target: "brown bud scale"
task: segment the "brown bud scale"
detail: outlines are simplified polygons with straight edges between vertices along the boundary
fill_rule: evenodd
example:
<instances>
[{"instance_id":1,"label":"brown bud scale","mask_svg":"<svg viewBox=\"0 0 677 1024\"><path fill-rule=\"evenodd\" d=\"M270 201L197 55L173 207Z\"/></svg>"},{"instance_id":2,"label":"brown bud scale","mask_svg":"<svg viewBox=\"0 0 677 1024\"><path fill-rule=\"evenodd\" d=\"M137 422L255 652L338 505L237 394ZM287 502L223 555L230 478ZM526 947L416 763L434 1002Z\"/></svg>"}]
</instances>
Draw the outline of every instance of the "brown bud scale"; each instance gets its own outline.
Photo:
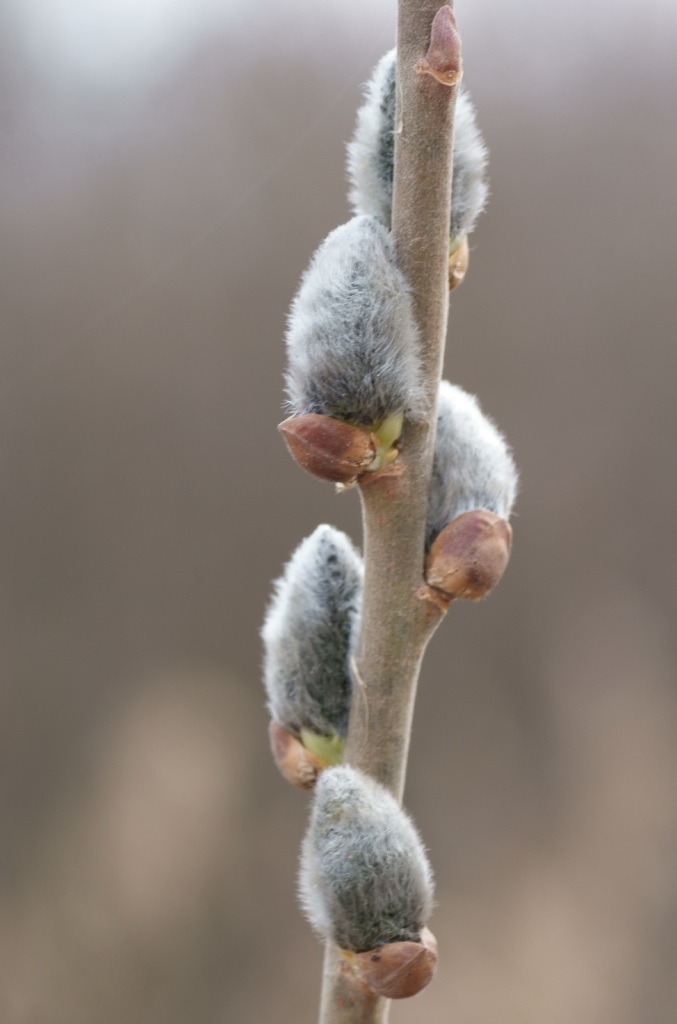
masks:
<instances>
[{"instance_id":1,"label":"brown bud scale","mask_svg":"<svg viewBox=\"0 0 677 1024\"><path fill-rule=\"evenodd\" d=\"M301 467L318 478L336 483L347 484L352 482L369 468L376 455L376 439L367 428L349 424L333 418L317 414L304 414L291 417L281 423L278 427L293 458Z\"/></svg>"},{"instance_id":2,"label":"brown bud scale","mask_svg":"<svg viewBox=\"0 0 677 1024\"><path fill-rule=\"evenodd\" d=\"M477 509L460 515L445 526L433 543L426 562L425 578L429 585L438 589L450 597L477 600L488 594L498 583L508 563L512 541L512 529L506 521L485 509Z\"/></svg>"},{"instance_id":3,"label":"brown bud scale","mask_svg":"<svg viewBox=\"0 0 677 1024\"><path fill-rule=\"evenodd\" d=\"M318 775L329 763L308 750L297 737L292 734L276 721L271 721L269 727L269 737L272 754L277 766L284 778L297 788L304 789L313 789Z\"/></svg>"},{"instance_id":4,"label":"brown bud scale","mask_svg":"<svg viewBox=\"0 0 677 1024\"><path fill-rule=\"evenodd\" d=\"M466 275L469 263L469 248L467 236L465 234L459 244L450 252L448 264L448 271L449 291L453 290L461 284Z\"/></svg>"},{"instance_id":5,"label":"brown bud scale","mask_svg":"<svg viewBox=\"0 0 677 1024\"><path fill-rule=\"evenodd\" d=\"M436 939L427 928L422 930L420 942L394 942L360 953L342 952L351 965L353 973L359 981L367 985L372 991L381 996L392 999L407 998L417 994L428 985L435 973L438 957Z\"/></svg>"}]
</instances>

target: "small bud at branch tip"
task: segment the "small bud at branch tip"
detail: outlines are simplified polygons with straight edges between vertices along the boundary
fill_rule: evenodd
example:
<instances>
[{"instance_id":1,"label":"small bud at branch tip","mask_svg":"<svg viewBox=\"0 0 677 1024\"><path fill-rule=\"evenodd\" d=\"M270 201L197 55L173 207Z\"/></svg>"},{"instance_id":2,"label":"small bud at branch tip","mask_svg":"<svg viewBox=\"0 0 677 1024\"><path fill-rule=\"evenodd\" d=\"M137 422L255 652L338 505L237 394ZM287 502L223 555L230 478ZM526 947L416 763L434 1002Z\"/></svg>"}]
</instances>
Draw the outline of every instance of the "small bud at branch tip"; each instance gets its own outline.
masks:
<instances>
[{"instance_id":1,"label":"small bud at branch tip","mask_svg":"<svg viewBox=\"0 0 677 1024\"><path fill-rule=\"evenodd\" d=\"M427 74L433 76L440 84L450 87L457 85L460 81L462 74L461 41L453 12L447 4L437 11L432 23L430 45L425 58L417 63L415 70L419 74Z\"/></svg>"}]
</instances>

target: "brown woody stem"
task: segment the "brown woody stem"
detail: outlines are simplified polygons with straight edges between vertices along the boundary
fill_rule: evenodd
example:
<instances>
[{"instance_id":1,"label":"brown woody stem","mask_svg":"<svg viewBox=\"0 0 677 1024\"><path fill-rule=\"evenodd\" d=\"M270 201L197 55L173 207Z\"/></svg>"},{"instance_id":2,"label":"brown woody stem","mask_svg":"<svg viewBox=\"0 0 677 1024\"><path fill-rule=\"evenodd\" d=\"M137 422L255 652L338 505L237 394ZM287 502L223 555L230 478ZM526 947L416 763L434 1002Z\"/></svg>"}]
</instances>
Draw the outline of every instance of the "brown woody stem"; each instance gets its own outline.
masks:
<instances>
[{"instance_id":1,"label":"brown woody stem","mask_svg":"<svg viewBox=\"0 0 677 1024\"><path fill-rule=\"evenodd\" d=\"M402 800L412 719L420 664L428 642L443 615L442 606L421 596L425 591L423 577L426 512L435 431L437 396L446 336L448 300L448 263L454 108L461 69L460 42L451 10L446 6L439 12L439 0L399 0L395 167L392 227L398 262L412 288L427 398L427 414L422 422L404 424L397 474L386 471L360 481L364 534L365 575L360 635L354 667L354 686L345 760L380 781ZM389 1002L351 984L338 951L329 944L326 950L320 1024L386 1024ZM430 73L421 74L420 61L432 59L449 79L443 84Z\"/></svg>"}]
</instances>

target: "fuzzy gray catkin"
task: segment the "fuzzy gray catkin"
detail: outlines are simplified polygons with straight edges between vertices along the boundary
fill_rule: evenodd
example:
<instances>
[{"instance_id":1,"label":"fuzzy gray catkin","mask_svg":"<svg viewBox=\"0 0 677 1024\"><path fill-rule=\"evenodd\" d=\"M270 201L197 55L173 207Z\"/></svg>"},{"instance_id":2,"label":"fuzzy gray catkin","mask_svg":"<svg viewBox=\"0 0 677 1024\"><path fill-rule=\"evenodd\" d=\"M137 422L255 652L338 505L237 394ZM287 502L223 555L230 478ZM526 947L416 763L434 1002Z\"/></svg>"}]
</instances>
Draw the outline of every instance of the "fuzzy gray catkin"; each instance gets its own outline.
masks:
<instances>
[{"instance_id":1,"label":"fuzzy gray catkin","mask_svg":"<svg viewBox=\"0 0 677 1024\"><path fill-rule=\"evenodd\" d=\"M274 585L274 592L262 630L264 645L264 681L272 718L298 737L304 728L320 736L346 736L351 687L349 659L359 617L363 571L361 557L345 534L328 525L321 525L298 546L280 578Z\"/></svg>"},{"instance_id":2,"label":"fuzzy gray catkin","mask_svg":"<svg viewBox=\"0 0 677 1024\"><path fill-rule=\"evenodd\" d=\"M390 50L377 64L365 89L365 102L358 112L354 137L348 145L348 172L351 185L349 199L355 212L372 214L389 228L391 221L392 187L394 163L394 145L396 50ZM461 89L458 94L455 117L453 176L450 237L455 239L471 233L486 202L488 191L485 175L487 163L487 150L476 123L474 107L466 90Z\"/></svg>"},{"instance_id":3,"label":"fuzzy gray catkin","mask_svg":"<svg viewBox=\"0 0 677 1024\"><path fill-rule=\"evenodd\" d=\"M362 952L388 942L417 941L432 911L433 895L432 873L422 844L414 825L390 793L379 784L358 770L344 766L325 770L318 780L310 823L302 848L300 876L300 896L309 921L322 938L330 939L343 949Z\"/></svg>"},{"instance_id":4,"label":"fuzzy gray catkin","mask_svg":"<svg viewBox=\"0 0 677 1024\"><path fill-rule=\"evenodd\" d=\"M286 338L288 358L286 380L289 410L294 414L315 413L366 426L376 425L393 414L404 413L415 419L422 414L423 402L417 336L409 288L395 261L390 232L372 216L358 216L331 232L313 256L291 307Z\"/></svg>"},{"instance_id":5,"label":"fuzzy gray catkin","mask_svg":"<svg viewBox=\"0 0 677 1024\"><path fill-rule=\"evenodd\" d=\"M482 411L476 398L461 388L443 380L439 385L437 427L427 518L427 545L429 546L446 524L462 513L482 508L489 510L505 520L509 519L517 492L518 476L516 467L506 440L494 424Z\"/></svg>"}]
</instances>

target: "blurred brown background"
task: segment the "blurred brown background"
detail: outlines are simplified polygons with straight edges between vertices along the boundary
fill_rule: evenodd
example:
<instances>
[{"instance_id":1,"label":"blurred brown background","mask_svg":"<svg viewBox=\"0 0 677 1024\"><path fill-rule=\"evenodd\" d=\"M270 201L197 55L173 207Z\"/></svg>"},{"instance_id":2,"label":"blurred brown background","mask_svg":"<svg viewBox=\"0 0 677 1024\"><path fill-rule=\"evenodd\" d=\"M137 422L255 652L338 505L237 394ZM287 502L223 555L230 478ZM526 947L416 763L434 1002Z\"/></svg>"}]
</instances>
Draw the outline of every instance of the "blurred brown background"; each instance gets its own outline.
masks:
<instances>
[{"instance_id":1,"label":"blurred brown background","mask_svg":"<svg viewBox=\"0 0 677 1024\"><path fill-rule=\"evenodd\" d=\"M311 253L330 229L347 218L343 162L362 83L394 37L394 0L311 8L298 1L249 9L232 1L5 0L0 10L0 390L1 672L0 1019L4 1024L294 1024L315 1020L322 952L295 906L295 870L308 799L284 786L268 756L258 631L271 582L296 544L322 520L359 535L357 496L339 497L294 467L278 437L285 311ZM603 1L563 5L457 0L470 86L491 151L492 199L475 235L470 274L452 301L446 374L478 395L513 443L522 475L513 563L498 592L483 606L454 607L432 643L421 680L406 796L436 870L441 971L428 992L392 1012L395 1024L675 1024L677 1009L677 695L674 624L676 475L677 10L672 0L647 0L639 9Z\"/></svg>"}]
</instances>

